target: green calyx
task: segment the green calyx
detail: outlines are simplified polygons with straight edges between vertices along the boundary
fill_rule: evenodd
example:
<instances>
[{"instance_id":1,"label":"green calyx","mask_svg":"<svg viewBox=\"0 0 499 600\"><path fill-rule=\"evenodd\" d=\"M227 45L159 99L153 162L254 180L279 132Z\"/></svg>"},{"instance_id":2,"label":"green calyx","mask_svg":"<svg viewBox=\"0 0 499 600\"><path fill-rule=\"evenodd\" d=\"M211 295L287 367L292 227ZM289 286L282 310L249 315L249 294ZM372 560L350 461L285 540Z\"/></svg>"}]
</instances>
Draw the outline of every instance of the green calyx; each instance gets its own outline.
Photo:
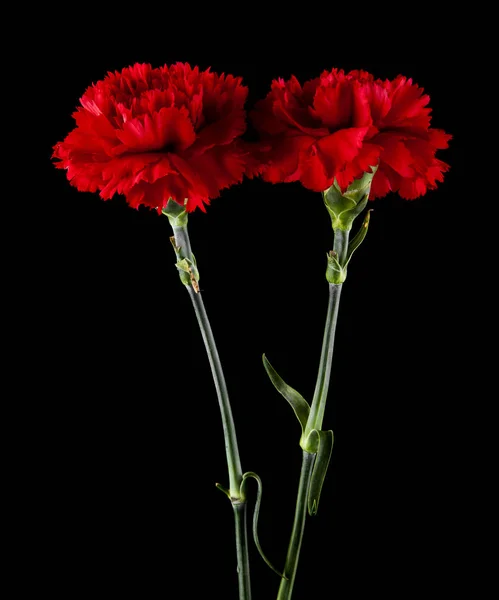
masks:
<instances>
[{"instance_id":1,"label":"green calyx","mask_svg":"<svg viewBox=\"0 0 499 600\"><path fill-rule=\"evenodd\" d=\"M162 210L162 214L168 217L170 224L174 227L183 227L187 226L188 220L188 215L185 206L187 202L187 198L183 207L171 198L170 197L166 206Z\"/></svg>"},{"instance_id":2,"label":"green calyx","mask_svg":"<svg viewBox=\"0 0 499 600\"><path fill-rule=\"evenodd\" d=\"M324 431L314 428L309 430L307 426L311 407L301 394L285 383L272 366L264 354L263 363L267 373L275 388L290 404L301 426L302 434L300 440L300 447L305 451L316 456L312 474L308 498L308 511L311 516L316 514L323 485L332 452L334 436L332 430Z\"/></svg>"},{"instance_id":3,"label":"green calyx","mask_svg":"<svg viewBox=\"0 0 499 600\"><path fill-rule=\"evenodd\" d=\"M325 205L331 217L333 230L349 231L355 218L363 211L367 204L368 199L373 176L376 172L378 166L373 166L371 172L366 172L361 178L352 182L343 194L335 179L334 183L322 193Z\"/></svg>"},{"instance_id":4,"label":"green calyx","mask_svg":"<svg viewBox=\"0 0 499 600\"><path fill-rule=\"evenodd\" d=\"M363 241L367 233L370 219L370 210L367 211L362 224L354 238L349 242L350 231L354 220L367 206L372 180L378 166L372 168L371 172L367 172L359 179L353 181L343 194L335 179L334 184L323 192L324 203L331 217L334 234L334 247L327 255L327 261L326 278L329 283L338 285L343 283L346 279L347 273L347 266L353 253Z\"/></svg>"}]
</instances>

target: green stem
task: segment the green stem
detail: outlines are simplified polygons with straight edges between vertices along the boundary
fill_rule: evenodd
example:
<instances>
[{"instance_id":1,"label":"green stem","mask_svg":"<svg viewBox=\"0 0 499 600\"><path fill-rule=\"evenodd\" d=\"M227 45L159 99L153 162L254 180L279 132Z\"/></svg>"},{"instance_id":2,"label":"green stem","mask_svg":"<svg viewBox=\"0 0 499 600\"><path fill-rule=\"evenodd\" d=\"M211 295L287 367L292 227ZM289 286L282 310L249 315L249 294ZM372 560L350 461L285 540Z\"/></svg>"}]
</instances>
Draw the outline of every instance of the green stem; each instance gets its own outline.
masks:
<instances>
[{"instance_id":1,"label":"green stem","mask_svg":"<svg viewBox=\"0 0 499 600\"><path fill-rule=\"evenodd\" d=\"M240 600L251 600L251 587L249 565L248 540L247 535L247 504L244 500L243 502L233 502L233 507L235 522L237 560L237 567L239 590L239 596Z\"/></svg>"},{"instance_id":2,"label":"green stem","mask_svg":"<svg viewBox=\"0 0 499 600\"><path fill-rule=\"evenodd\" d=\"M322 425L329 386L333 354L335 334L342 284L329 284L329 301L321 355L320 363L314 395L310 411L306 429L307 433L313 429L322 430Z\"/></svg>"},{"instance_id":3,"label":"green stem","mask_svg":"<svg viewBox=\"0 0 499 600\"><path fill-rule=\"evenodd\" d=\"M241 487L243 476L239 454L235 427L226 384L221 363L213 334L200 292L194 289L192 285L186 285L190 297L192 302L207 353L216 390L222 420L229 480L229 496L234 510L239 591L239 600L251 600L251 593L246 518L246 500L241 494ZM186 224L185 226L172 226L174 234L177 254L178 258L187 258L195 265Z\"/></svg>"},{"instance_id":4,"label":"green stem","mask_svg":"<svg viewBox=\"0 0 499 600\"><path fill-rule=\"evenodd\" d=\"M291 597L295 580L300 552L306 520L308 494L312 470L316 455L303 451L302 464L296 506L295 515L292 532L287 554L284 572L288 579L281 579L277 600L289 600Z\"/></svg>"},{"instance_id":5,"label":"green stem","mask_svg":"<svg viewBox=\"0 0 499 600\"><path fill-rule=\"evenodd\" d=\"M320 362L314 395L310 411L306 428L306 435L313 429L321 430L325 409L330 380L336 328L342 284L329 284L329 301L322 347ZM338 261L342 266L345 262L348 249L349 231L345 231L337 229L334 234L334 244L333 248L338 257Z\"/></svg>"},{"instance_id":6,"label":"green stem","mask_svg":"<svg viewBox=\"0 0 499 600\"><path fill-rule=\"evenodd\" d=\"M321 430L330 380L336 327L342 284L329 284L329 301L319 368L313 400L305 430L305 437L314 429ZM316 455L303 451L303 459L295 514L295 518L286 560L285 573L289 580L281 580L277 600L290 600L292 593L299 557L304 530L308 496L314 463ZM339 263L343 265L346 259L348 245L349 231L335 230L334 245L334 250L337 254Z\"/></svg>"},{"instance_id":7,"label":"green stem","mask_svg":"<svg viewBox=\"0 0 499 600\"><path fill-rule=\"evenodd\" d=\"M240 499L240 488L242 481L242 471L234 423L224 376L209 321L200 292L196 293L191 286L187 288L192 301L207 353L218 398L224 434L226 455L229 479L229 487L230 497L234 499Z\"/></svg>"},{"instance_id":8,"label":"green stem","mask_svg":"<svg viewBox=\"0 0 499 600\"><path fill-rule=\"evenodd\" d=\"M233 418L226 384L221 363L212 331L202 298L201 292L196 292L190 284L187 289L193 305L207 353L216 390L221 414L224 436L229 479L229 489L231 498L240 500L240 489L243 474L239 454L235 426ZM181 257L193 260L187 226L183 227L173 227L176 245L181 249Z\"/></svg>"}]
</instances>

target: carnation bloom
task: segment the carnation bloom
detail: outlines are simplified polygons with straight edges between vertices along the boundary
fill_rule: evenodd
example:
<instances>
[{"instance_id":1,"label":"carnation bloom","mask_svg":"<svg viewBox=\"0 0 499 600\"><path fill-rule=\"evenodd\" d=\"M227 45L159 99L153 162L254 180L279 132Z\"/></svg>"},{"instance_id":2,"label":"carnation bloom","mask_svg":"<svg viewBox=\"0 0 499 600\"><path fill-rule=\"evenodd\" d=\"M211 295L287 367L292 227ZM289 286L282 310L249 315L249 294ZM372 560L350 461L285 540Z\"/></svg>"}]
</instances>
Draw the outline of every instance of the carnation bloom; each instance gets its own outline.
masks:
<instances>
[{"instance_id":1,"label":"carnation bloom","mask_svg":"<svg viewBox=\"0 0 499 600\"><path fill-rule=\"evenodd\" d=\"M446 148L451 137L442 130L430 128L429 96L409 79L400 75L392 81L375 80L369 73L356 70L346 74L341 70L334 69L301 85L293 75L287 82L282 79L273 80L271 90L265 99L259 101L251 115L252 121L266 143L267 165L263 173L264 179L273 183L299 181L307 188L317 191L324 191L336 181L343 190L372 166L379 165L372 182L370 198L381 197L392 191L407 199L413 199L436 187L437 181L441 181L449 166L435 157L436 150Z\"/></svg>"},{"instance_id":2,"label":"carnation bloom","mask_svg":"<svg viewBox=\"0 0 499 600\"><path fill-rule=\"evenodd\" d=\"M221 75L179 62L173 65L153 68L148 64L138 64L107 75L104 79L89 87L80 100L81 104L73 115L77 125L65 139L54 147L53 158L60 159L56 166L67 170L68 180L80 191L99 191L102 199L109 199L116 193L124 194L128 203L133 207L144 205L161 211L171 197L182 206L187 199L187 210L191 211L198 207L204 211L211 198L219 196L221 190L242 180L250 159L238 137L246 130L244 105L248 90L237 77Z\"/></svg>"}]
</instances>

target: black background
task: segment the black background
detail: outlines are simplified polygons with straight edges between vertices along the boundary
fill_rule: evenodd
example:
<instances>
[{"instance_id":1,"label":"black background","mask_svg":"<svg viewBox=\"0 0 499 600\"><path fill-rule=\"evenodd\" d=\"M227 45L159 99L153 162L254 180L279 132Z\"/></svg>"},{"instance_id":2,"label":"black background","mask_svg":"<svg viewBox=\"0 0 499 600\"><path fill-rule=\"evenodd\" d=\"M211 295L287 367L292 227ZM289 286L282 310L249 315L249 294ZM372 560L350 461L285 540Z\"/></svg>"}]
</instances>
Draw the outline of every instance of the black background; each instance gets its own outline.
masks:
<instances>
[{"instance_id":1,"label":"black background","mask_svg":"<svg viewBox=\"0 0 499 600\"><path fill-rule=\"evenodd\" d=\"M308 519L294 598L348 598L367 593L400 598L430 588L437 594L463 584L467 571L456 566L464 546L463 527L457 528L463 493L460 472L466 462L459 422L463 417L455 391L459 336L456 332L456 213L460 212L464 172L458 98L451 83L460 69L458 33L434 21L401 18L405 27L394 27L358 15L339 18L329 11L305 24L298 14L285 23L251 15L241 19L163 10L121 20L117 14L58 14L39 49L48 51L42 161L47 182L37 248L32 253L37 320L30 348L38 363L37 386L45 398L27 410L26 421L36 433L32 439L32 552L38 559L37 585L55 597L207 598L219 595L232 600L238 596L231 504L215 487L215 482L228 483L222 434L214 386L189 299L175 272L168 220L151 211L130 209L121 196L105 203L95 194L77 192L50 163L51 147L74 127L71 115L86 87L111 71L140 61L159 65L179 61L241 76L250 90L247 107L266 94L273 78L296 75L302 82L328 68L365 69L381 78L409 75L430 94L434 126L455 135L450 148L438 155L452 166L440 188L413 202L392 195L374 202L369 235L352 260L341 301L331 387L324 426L335 431L335 446L317 517ZM188 223L201 275L201 288L222 359L234 413L244 470L257 471L264 483L260 527L261 543L273 563L283 565L291 527L300 465L299 426L286 403L269 382L260 361L264 351L284 379L311 401L318 364L327 304L326 252L332 248L332 230L320 197L297 184L274 185L248 180L214 199L206 214L194 212ZM254 599L275 599L279 581L251 547Z\"/></svg>"}]
</instances>

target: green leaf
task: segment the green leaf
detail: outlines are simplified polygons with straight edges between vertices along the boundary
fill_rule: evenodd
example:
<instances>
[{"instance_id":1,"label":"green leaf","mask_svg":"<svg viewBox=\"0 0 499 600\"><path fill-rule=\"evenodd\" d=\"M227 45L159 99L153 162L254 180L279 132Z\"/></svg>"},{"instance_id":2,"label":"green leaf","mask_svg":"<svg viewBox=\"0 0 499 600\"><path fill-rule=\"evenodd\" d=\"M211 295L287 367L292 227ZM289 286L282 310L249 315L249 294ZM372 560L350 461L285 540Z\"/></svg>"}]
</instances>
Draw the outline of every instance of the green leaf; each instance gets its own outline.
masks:
<instances>
[{"instance_id":1,"label":"green leaf","mask_svg":"<svg viewBox=\"0 0 499 600\"><path fill-rule=\"evenodd\" d=\"M310 486L308 500L308 510L311 517L317 513L319 501L325 477L328 467L332 451L334 439L333 431L319 431L319 446L317 451L317 455L313 469Z\"/></svg>"},{"instance_id":2,"label":"green leaf","mask_svg":"<svg viewBox=\"0 0 499 600\"><path fill-rule=\"evenodd\" d=\"M231 498L230 491L219 483L215 483L216 487L226 495L231 501Z\"/></svg>"},{"instance_id":3,"label":"green leaf","mask_svg":"<svg viewBox=\"0 0 499 600\"><path fill-rule=\"evenodd\" d=\"M279 392L289 403L293 409L301 425L303 432L305 429L310 410L310 407L306 400L295 390L284 382L271 365L264 353L262 357L264 366L269 377L275 387Z\"/></svg>"},{"instance_id":4,"label":"green leaf","mask_svg":"<svg viewBox=\"0 0 499 600\"><path fill-rule=\"evenodd\" d=\"M274 567L264 554L259 541L257 528L259 512L261 503L262 489L262 483L260 478L255 472L248 472L243 475L240 491L241 496L245 498L245 483L247 479L252 478L256 480L258 485L258 489L253 518L253 529L252 529L254 541L258 551L266 564L279 576L287 580L288 578Z\"/></svg>"},{"instance_id":5,"label":"green leaf","mask_svg":"<svg viewBox=\"0 0 499 600\"><path fill-rule=\"evenodd\" d=\"M176 263L176 266L181 270L185 272L190 273L191 271L191 267L192 263L188 258L184 258Z\"/></svg>"},{"instance_id":6,"label":"green leaf","mask_svg":"<svg viewBox=\"0 0 499 600\"><path fill-rule=\"evenodd\" d=\"M360 245L363 241L366 236L370 220L370 212L373 210L371 209L367 211L362 224L359 230L354 238L350 242L348 246L347 256L344 267L345 269L348 264L350 259L354 252Z\"/></svg>"}]
</instances>

